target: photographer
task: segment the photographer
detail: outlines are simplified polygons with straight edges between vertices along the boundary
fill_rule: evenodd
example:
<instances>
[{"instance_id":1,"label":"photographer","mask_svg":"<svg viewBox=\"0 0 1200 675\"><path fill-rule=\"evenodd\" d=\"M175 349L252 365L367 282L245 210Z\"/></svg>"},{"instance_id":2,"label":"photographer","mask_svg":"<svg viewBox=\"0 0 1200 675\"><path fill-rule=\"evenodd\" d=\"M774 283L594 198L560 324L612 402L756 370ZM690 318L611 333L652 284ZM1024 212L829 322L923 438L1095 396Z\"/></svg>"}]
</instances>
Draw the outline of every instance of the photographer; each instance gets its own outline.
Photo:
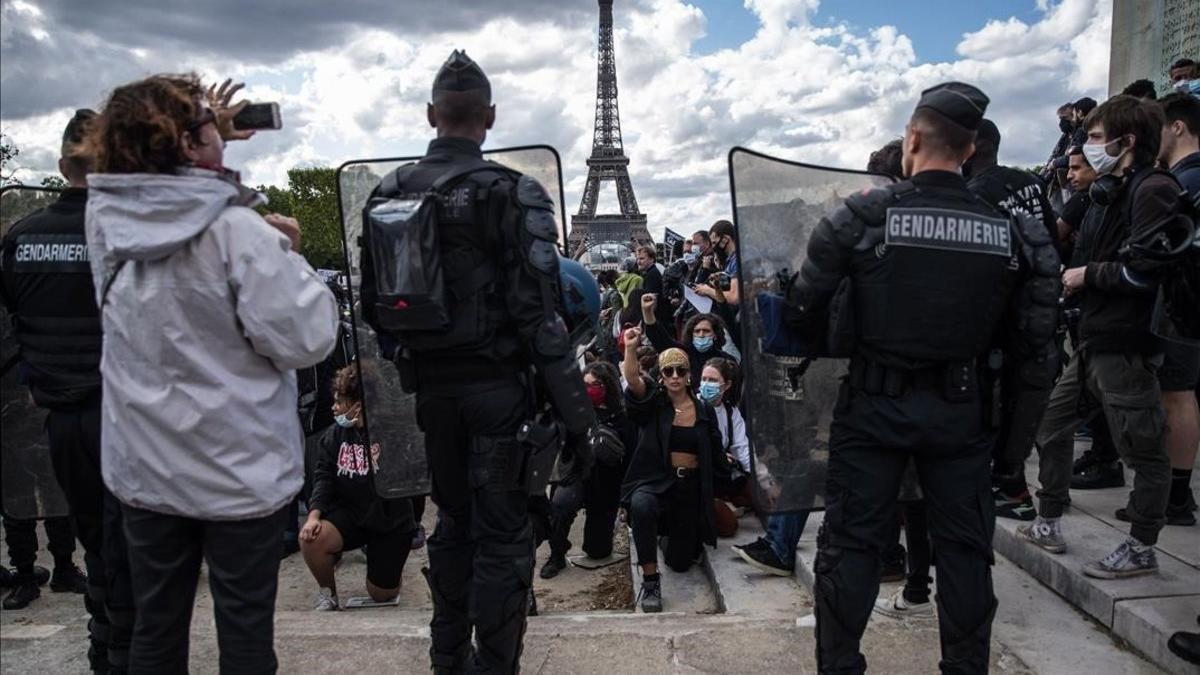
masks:
<instances>
[{"instance_id":1,"label":"photographer","mask_svg":"<svg viewBox=\"0 0 1200 675\"><path fill-rule=\"evenodd\" d=\"M666 328L656 320L657 296L647 293L642 296L641 303L644 330L647 337L656 350L660 353L670 348L678 348L684 350L690 361L692 382L700 382L704 362L713 357L722 355L728 341L728 331L724 322L718 317L712 314L695 314L686 323L681 333L683 343L677 342Z\"/></svg>"},{"instance_id":2,"label":"photographer","mask_svg":"<svg viewBox=\"0 0 1200 675\"><path fill-rule=\"evenodd\" d=\"M720 317L731 328L730 336L735 347L740 351L740 332L737 327L740 290L738 277L740 268L734 225L727 220L719 220L711 227L710 236L713 247L721 259L722 269L709 275L705 283L693 287L697 293L715 301L710 313Z\"/></svg>"},{"instance_id":3,"label":"photographer","mask_svg":"<svg viewBox=\"0 0 1200 675\"><path fill-rule=\"evenodd\" d=\"M158 75L116 88L84 142L95 163L89 182L86 224L89 257L103 327L101 462L103 480L122 505L137 619L130 649L130 673L187 672L189 630L202 560L207 563L220 647L219 668L225 672L273 672L278 667L273 646L274 611L286 508L303 483L303 454L294 370L319 363L335 345L338 321L335 297L299 253L300 229L296 220L276 215L260 216L251 208L262 200L223 165L225 141L250 137L231 123L241 106L227 107L230 89L208 96L196 75Z\"/></svg>"}]
</instances>

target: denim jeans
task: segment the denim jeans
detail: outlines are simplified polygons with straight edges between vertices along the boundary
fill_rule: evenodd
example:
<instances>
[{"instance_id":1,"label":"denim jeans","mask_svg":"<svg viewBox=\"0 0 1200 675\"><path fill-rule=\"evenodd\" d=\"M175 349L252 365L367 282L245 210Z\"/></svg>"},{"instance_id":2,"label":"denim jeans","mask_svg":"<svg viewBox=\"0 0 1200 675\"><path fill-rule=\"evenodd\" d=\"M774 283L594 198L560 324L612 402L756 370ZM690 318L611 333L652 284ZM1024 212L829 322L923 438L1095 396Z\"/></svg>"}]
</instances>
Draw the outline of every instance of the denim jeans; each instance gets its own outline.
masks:
<instances>
[{"instance_id":1,"label":"denim jeans","mask_svg":"<svg viewBox=\"0 0 1200 675\"><path fill-rule=\"evenodd\" d=\"M768 519L767 526L767 541L776 555L786 566L793 567L795 563L796 550L811 511L800 511L791 513L770 515Z\"/></svg>"}]
</instances>

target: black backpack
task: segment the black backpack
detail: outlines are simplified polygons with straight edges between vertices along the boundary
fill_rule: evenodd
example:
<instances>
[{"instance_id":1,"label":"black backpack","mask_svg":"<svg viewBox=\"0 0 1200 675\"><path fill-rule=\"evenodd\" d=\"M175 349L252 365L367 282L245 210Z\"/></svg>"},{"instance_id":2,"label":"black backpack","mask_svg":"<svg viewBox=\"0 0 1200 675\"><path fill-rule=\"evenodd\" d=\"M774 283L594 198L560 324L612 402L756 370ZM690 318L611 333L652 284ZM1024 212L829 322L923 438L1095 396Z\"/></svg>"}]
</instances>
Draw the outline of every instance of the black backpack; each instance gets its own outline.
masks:
<instances>
[{"instance_id":1,"label":"black backpack","mask_svg":"<svg viewBox=\"0 0 1200 675\"><path fill-rule=\"evenodd\" d=\"M479 160L466 164L458 164L438 177L429 189L418 195L404 194L401 187L403 181L416 165L407 165L389 173L364 207L363 216L365 251L372 259L377 298L373 309L380 329L396 337L403 347L416 351L451 351L457 348L468 348L488 339L495 326L487 290L498 282L501 273L495 260L479 265L448 284L439 246L440 208L451 199L487 200L492 198L491 190L470 180L472 174L487 171L508 174L514 173L492 162ZM459 189L467 182L472 189ZM482 212L471 203L474 213Z\"/></svg>"},{"instance_id":2,"label":"black backpack","mask_svg":"<svg viewBox=\"0 0 1200 675\"><path fill-rule=\"evenodd\" d=\"M1152 319L1152 330L1155 334L1177 341L1200 344L1200 241L1197 237L1197 224L1200 220L1200 195L1191 196L1180 186L1181 193L1175 217L1158 227L1131 238L1122 244L1119 252L1122 261L1135 252L1142 257L1165 262ZM1146 177L1156 174L1168 175L1179 186L1177 178L1168 172L1159 170L1148 170L1137 173L1131 180L1126 221L1132 223L1133 203L1137 188Z\"/></svg>"}]
</instances>

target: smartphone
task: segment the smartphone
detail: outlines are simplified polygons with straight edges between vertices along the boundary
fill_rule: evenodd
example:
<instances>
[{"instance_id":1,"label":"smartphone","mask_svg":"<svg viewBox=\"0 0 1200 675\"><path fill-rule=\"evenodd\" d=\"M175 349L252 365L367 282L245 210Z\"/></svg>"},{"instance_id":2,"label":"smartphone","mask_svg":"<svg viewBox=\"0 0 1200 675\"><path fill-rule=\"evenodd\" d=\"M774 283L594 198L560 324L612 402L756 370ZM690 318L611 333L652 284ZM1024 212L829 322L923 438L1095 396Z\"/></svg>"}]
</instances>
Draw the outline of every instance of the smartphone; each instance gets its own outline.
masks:
<instances>
[{"instance_id":1,"label":"smartphone","mask_svg":"<svg viewBox=\"0 0 1200 675\"><path fill-rule=\"evenodd\" d=\"M277 130L282 127L278 103L274 102L268 103L252 103L243 108L233 119L234 128L238 130Z\"/></svg>"}]
</instances>

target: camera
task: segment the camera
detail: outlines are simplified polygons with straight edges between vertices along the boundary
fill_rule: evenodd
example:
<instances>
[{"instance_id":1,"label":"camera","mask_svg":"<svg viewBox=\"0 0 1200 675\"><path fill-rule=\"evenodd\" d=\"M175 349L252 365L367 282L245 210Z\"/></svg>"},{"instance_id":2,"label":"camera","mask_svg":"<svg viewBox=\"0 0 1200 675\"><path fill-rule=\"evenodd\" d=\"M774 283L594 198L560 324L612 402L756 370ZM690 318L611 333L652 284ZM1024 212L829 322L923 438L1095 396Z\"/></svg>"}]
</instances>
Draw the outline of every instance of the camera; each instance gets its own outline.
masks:
<instances>
[{"instance_id":1,"label":"camera","mask_svg":"<svg viewBox=\"0 0 1200 675\"><path fill-rule=\"evenodd\" d=\"M670 304L677 300L682 300L684 293L684 281L689 270L687 262L683 259L679 259L670 264L665 270L662 275L663 283L663 299Z\"/></svg>"},{"instance_id":2,"label":"camera","mask_svg":"<svg viewBox=\"0 0 1200 675\"><path fill-rule=\"evenodd\" d=\"M711 286L724 292L730 291L731 287L731 279L728 274L721 272L711 274L706 281Z\"/></svg>"}]
</instances>

